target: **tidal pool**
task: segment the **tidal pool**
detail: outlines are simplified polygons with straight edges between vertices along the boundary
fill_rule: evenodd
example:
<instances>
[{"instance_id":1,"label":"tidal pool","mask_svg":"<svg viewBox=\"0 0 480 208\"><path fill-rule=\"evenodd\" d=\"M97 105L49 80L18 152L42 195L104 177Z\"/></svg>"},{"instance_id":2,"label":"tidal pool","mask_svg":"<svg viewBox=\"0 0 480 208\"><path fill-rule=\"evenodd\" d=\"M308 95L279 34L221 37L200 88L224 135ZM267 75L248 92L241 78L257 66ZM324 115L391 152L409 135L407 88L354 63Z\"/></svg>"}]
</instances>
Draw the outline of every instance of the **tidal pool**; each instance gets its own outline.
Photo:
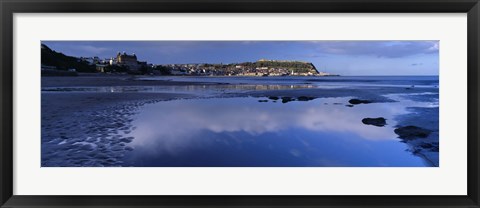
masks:
<instances>
[{"instance_id":1,"label":"tidal pool","mask_svg":"<svg viewBox=\"0 0 480 208\"><path fill-rule=\"evenodd\" d=\"M428 166L424 161L407 150L407 145L399 140L394 132L395 116L407 113L407 107L438 107L438 103L419 102L396 95L391 97L398 101L396 102L363 104L347 107L349 97L337 98L319 98L308 101L295 101L284 103L270 99L249 97L231 98L185 99L159 102L144 106L138 114L133 117L134 130L125 136L134 137L133 141L127 145L134 149L125 154L123 166L148 167L377 167L381 166L402 167ZM362 118L371 118L382 117L386 119L387 125L383 127L362 124Z\"/></svg>"}]
</instances>

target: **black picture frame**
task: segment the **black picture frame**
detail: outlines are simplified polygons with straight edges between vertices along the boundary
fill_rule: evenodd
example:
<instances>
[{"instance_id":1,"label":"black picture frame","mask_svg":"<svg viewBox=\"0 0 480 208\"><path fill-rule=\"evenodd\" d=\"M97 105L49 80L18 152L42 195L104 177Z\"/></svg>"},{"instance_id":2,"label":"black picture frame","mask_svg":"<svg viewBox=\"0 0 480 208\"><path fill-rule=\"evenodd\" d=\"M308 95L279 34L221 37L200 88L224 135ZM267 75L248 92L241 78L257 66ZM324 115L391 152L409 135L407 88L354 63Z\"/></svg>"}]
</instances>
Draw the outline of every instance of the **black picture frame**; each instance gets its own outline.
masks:
<instances>
[{"instance_id":1,"label":"black picture frame","mask_svg":"<svg viewBox=\"0 0 480 208\"><path fill-rule=\"evenodd\" d=\"M1 123L0 132L1 136L0 147L0 207L188 207L370 207L374 206L409 207L480 207L479 176L479 132L478 128L479 72L479 35L480 5L478 0L338 0L334 1L328 0L196 0L88 0L82 1L52 0L0 0L1 16L1 42L0 61L1 65L0 82L0 105ZM370 195L358 196L205 196L41 196L13 195L13 120L13 110L15 106L13 102L13 27L13 13L119 13L197 13L202 12L225 13L284 13L315 13L319 12L342 13L467 13L468 23L468 157L468 195L462 196L375 196Z\"/></svg>"}]
</instances>

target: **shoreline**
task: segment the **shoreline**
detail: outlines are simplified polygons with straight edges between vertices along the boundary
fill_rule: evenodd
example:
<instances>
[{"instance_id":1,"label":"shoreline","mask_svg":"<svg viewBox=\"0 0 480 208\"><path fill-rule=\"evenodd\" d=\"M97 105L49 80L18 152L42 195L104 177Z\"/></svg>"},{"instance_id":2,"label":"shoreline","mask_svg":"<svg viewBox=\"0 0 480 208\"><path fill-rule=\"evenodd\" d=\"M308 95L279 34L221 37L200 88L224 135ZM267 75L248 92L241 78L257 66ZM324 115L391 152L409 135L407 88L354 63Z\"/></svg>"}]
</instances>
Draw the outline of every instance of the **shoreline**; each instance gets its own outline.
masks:
<instances>
[{"instance_id":1,"label":"shoreline","mask_svg":"<svg viewBox=\"0 0 480 208\"><path fill-rule=\"evenodd\" d=\"M89 76L67 77L53 77L47 76L41 77L41 87L80 87L87 86L91 87L110 86L156 86L187 85L191 84L214 85L219 83L199 82L180 82L176 81L154 80L138 80L138 76L130 75L106 75L104 76Z\"/></svg>"}]
</instances>

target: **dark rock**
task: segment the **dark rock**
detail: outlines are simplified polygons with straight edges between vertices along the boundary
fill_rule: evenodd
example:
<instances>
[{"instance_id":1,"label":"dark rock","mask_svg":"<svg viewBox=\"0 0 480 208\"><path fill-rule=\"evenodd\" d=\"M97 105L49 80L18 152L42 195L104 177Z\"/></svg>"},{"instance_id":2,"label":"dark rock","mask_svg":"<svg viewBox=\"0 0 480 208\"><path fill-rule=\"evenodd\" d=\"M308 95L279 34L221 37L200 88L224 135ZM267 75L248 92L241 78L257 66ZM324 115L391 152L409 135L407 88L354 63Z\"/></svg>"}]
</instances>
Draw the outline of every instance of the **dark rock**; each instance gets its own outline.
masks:
<instances>
[{"instance_id":1,"label":"dark rock","mask_svg":"<svg viewBox=\"0 0 480 208\"><path fill-rule=\"evenodd\" d=\"M280 97L272 96L267 97L272 100L278 100L279 98Z\"/></svg>"},{"instance_id":2,"label":"dark rock","mask_svg":"<svg viewBox=\"0 0 480 208\"><path fill-rule=\"evenodd\" d=\"M299 101L309 101L315 99L314 97L302 96L301 96L296 99Z\"/></svg>"},{"instance_id":3,"label":"dark rock","mask_svg":"<svg viewBox=\"0 0 480 208\"><path fill-rule=\"evenodd\" d=\"M268 100L258 100L258 102L268 102Z\"/></svg>"},{"instance_id":4,"label":"dark rock","mask_svg":"<svg viewBox=\"0 0 480 208\"><path fill-rule=\"evenodd\" d=\"M290 102L296 100L290 97L282 97L282 103L285 103Z\"/></svg>"},{"instance_id":5,"label":"dark rock","mask_svg":"<svg viewBox=\"0 0 480 208\"><path fill-rule=\"evenodd\" d=\"M350 101L349 99L349 103L354 105L361 104L368 104L373 102L368 100L355 99L351 99Z\"/></svg>"},{"instance_id":6,"label":"dark rock","mask_svg":"<svg viewBox=\"0 0 480 208\"><path fill-rule=\"evenodd\" d=\"M433 148L434 146L432 144L428 143L422 143L421 145L420 143L420 147L427 149L429 148Z\"/></svg>"},{"instance_id":7,"label":"dark rock","mask_svg":"<svg viewBox=\"0 0 480 208\"><path fill-rule=\"evenodd\" d=\"M395 129L394 131L399 137L400 138L407 140L412 140L418 138L425 138L429 136L429 135L432 131L430 130L415 126L406 126L404 127L400 127Z\"/></svg>"},{"instance_id":8,"label":"dark rock","mask_svg":"<svg viewBox=\"0 0 480 208\"><path fill-rule=\"evenodd\" d=\"M354 105L350 104L345 105L348 107L354 107Z\"/></svg>"},{"instance_id":9,"label":"dark rock","mask_svg":"<svg viewBox=\"0 0 480 208\"><path fill-rule=\"evenodd\" d=\"M366 118L362 119L362 123L368 125L373 125L378 127L382 127L386 125L386 119L382 118L384 117L381 117L377 118Z\"/></svg>"},{"instance_id":10,"label":"dark rock","mask_svg":"<svg viewBox=\"0 0 480 208\"><path fill-rule=\"evenodd\" d=\"M438 152L439 150L438 144L428 143L423 143L419 145L421 147L426 150L428 150L432 152Z\"/></svg>"}]
</instances>

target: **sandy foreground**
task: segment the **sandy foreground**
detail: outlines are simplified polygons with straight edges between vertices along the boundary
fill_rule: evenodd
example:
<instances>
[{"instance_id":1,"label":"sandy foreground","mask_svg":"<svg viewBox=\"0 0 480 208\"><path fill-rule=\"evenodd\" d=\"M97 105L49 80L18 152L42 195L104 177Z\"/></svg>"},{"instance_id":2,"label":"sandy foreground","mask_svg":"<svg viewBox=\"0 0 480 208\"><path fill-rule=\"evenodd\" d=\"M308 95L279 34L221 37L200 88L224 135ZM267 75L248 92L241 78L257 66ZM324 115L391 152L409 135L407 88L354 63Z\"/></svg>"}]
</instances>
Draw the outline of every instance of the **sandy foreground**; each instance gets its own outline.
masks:
<instances>
[{"instance_id":1,"label":"sandy foreground","mask_svg":"<svg viewBox=\"0 0 480 208\"><path fill-rule=\"evenodd\" d=\"M42 166L122 166L122 159L127 151L133 151L127 144L135 138L124 136L137 128L131 124L131 117L145 104L175 99L187 99L203 97L202 95L185 92L131 92L113 93L91 92L60 92L42 91L41 102L42 108ZM282 97L290 97L307 96L315 98L326 97L352 97L369 100L373 102L394 102L383 95L398 93L438 93L438 89L424 88L416 88L408 89L393 87L371 88L365 87L363 88L335 89L300 89L290 90L286 89L274 90L223 90L207 96L226 97L240 97L244 96L263 97L275 96ZM426 138L414 138L402 139L409 147L411 153L424 159L429 166L439 166L438 115L438 107L436 108L421 108L411 109L412 113L400 116L397 120L399 126L407 126L412 125L431 130L431 134ZM132 76L104 76L54 77L42 77L42 88L69 87L98 87L121 86L223 86L229 84L225 83L185 82L140 80Z\"/></svg>"}]
</instances>

